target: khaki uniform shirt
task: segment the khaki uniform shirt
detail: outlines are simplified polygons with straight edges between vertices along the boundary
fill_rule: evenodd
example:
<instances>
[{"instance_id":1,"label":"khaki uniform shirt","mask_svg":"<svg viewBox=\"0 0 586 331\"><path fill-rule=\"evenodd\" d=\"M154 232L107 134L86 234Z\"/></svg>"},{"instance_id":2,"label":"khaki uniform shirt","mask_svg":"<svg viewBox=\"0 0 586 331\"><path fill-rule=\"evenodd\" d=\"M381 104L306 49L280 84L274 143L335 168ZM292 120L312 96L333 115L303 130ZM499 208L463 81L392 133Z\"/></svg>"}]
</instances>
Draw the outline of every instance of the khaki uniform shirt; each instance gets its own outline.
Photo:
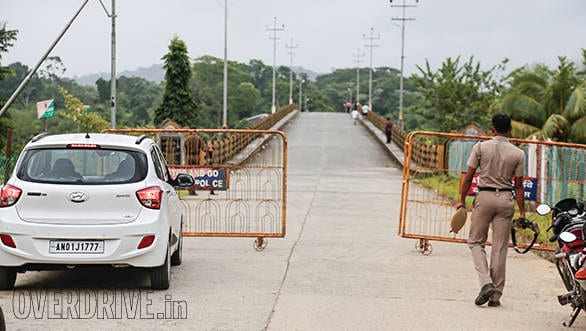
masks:
<instances>
[{"instance_id":1,"label":"khaki uniform shirt","mask_svg":"<svg viewBox=\"0 0 586 331\"><path fill-rule=\"evenodd\" d=\"M525 155L523 151L509 142L508 139L502 136L496 136L490 140L478 143L474 146L471 154L467 162L467 165L476 169L480 166L478 187L490 187L495 188L510 189L512 185L512 177L523 177L525 173Z\"/></svg>"}]
</instances>

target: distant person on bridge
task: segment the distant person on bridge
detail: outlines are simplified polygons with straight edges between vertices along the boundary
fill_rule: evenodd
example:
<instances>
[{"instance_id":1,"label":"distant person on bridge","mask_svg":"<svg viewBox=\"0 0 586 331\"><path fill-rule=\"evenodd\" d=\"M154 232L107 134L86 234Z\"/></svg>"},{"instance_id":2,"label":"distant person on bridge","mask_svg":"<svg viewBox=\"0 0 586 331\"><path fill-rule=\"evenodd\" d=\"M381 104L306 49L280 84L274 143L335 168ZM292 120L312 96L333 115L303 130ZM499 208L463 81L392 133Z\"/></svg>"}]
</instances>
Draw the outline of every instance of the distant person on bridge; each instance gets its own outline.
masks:
<instances>
[{"instance_id":1,"label":"distant person on bridge","mask_svg":"<svg viewBox=\"0 0 586 331\"><path fill-rule=\"evenodd\" d=\"M386 142L387 144L391 143L392 130L393 126L393 125L389 117L386 118L385 128Z\"/></svg>"},{"instance_id":2,"label":"distant person on bridge","mask_svg":"<svg viewBox=\"0 0 586 331\"><path fill-rule=\"evenodd\" d=\"M365 105L362 105L362 114L363 118L367 119L366 118L368 117L369 107L367 104L363 104Z\"/></svg>"},{"instance_id":3,"label":"distant person on bridge","mask_svg":"<svg viewBox=\"0 0 586 331\"><path fill-rule=\"evenodd\" d=\"M525 218L523 177L525 170L525 155L523 151L509 142L507 138L511 131L511 118L504 114L495 114L492 119L492 130L494 137L490 140L475 144L467 162L468 168L462 184L460 202L456 204L456 208L466 207L466 197L477 169L480 166L478 181L478 193L473 203L473 208L468 243L478 275L481 288L480 292L475 300L475 304L480 306L488 302L488 306L494 307L499 306L505 283L506 263L509 235L515 210L511 187L511 182L514 177L515 199L519 208L519 216ZM490 262L489 266L485 249L489 227L492 222L492 244Z\"/></svg>"},{"instance_id":4,"label":"distant person on bridge","mask_svg":"<svg viewBox=\"0 0 586 331\"><path fill-rule=\"evenodd\" d=\"M349 101L347 101L344 106L345 106L346 112L347 113L349 113L352 106L352 103Z\"/></svg>"},{"instance_id":5,"label":"distant person on bridge","mask_svg":"<svg viewBox=\"0 0 586 331\"><path fill-rule=\"evenodd\" d=\"M197 166L203 164L202 159L202 155L205 159L205 143L201 137L195 132L191 132L188 136L185 141L186 163L189 165L195 165ZM189 195L197 195L196 192L195 185L189 188Z\"/></svg>"},{"instance_id":6,"label":"distant person on bridge","mask_svg":"<svg viewBox=\"0 0 586 331\"><path fill-rule=\"evenodd\" d=\"M356 108L354 108L351 113L351 116L353 121L353 125L356 125L358 116L359 116L359 114Z\"/></svg>"}]
</instances>

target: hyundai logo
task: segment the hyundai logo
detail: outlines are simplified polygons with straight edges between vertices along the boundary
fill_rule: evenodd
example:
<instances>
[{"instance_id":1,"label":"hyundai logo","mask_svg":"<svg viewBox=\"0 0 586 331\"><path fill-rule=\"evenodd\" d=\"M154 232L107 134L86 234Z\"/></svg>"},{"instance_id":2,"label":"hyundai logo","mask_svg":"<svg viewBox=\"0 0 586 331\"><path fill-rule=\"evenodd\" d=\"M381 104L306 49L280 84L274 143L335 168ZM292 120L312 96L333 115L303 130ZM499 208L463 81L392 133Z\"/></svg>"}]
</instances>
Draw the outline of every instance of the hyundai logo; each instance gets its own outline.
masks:
<instances>
[{"instance_id":1,"label":"hyundai logo","mask_svg":"<svg viewBox=\"0 0 586 331\"><path fill-rule=\"evenodd\" d=\"M85 202L88 198L88 194L85 192L81 192L81 191L79 192L71 192L69 195L70 200L75 203L80 203Z\"/></svg>"}]
</instances>

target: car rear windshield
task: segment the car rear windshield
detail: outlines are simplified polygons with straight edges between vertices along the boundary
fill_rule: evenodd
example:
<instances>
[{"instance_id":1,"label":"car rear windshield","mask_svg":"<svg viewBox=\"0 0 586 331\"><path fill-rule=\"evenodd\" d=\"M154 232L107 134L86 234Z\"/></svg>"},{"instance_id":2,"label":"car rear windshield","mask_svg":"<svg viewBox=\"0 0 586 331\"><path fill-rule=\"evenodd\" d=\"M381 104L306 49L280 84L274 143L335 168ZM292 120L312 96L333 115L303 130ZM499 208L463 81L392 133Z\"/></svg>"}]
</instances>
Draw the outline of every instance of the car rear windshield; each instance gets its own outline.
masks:
<instances>
[{"instance_id":1,"label":"car rear windshield","mask_svg":"<svg viewBox=\"0 0 586 331\"><path fill-rule=\"evenodd\" d=\"M17 173L17 177L22 180L33 182L71 184L110 184L131 183L143 180L147 173L147 162L145 153L129 150L85 148L50 148L46 149L32 149L25 152Z\"/></svg>"}]
</instances>

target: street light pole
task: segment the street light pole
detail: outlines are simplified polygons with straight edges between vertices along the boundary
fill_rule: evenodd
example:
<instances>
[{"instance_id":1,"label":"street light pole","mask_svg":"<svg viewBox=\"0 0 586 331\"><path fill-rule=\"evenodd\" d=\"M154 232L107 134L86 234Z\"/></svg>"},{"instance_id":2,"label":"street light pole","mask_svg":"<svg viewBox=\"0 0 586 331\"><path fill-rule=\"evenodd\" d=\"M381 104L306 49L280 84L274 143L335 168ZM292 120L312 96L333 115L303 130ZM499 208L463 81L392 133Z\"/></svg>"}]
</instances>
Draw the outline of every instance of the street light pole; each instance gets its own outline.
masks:
<instances>
[{"instance_id":1,"label":"street light pole","mask_svg":"<svg viewBox=\"0 0 586 331\"><path fill-rule=\"evenodd\" d=\"M373 44L373 41L376 40L380 39L380 34L379 34L375 37L373 36L374 30L371 26L370 30L370 34L369 36L363 35L363 39L370 40L369 45L364 46L369 48L370 65L369 76L369 86L368 105L370 110L372 111L372 84L373 62L373 48L379 46Z\"/></svg>"},{"instance_id":2,"label":"street light pole","mask_svg":"<svg viewBox=\"0 0 586 331\"><path fill-rule=\"evenodd\" d=\"M354 58L355 58L354 62L356 63L356 72L357 76L356 81L356 104L360 103L359 102L359 85L360 77L359 72L361 60L361 57L365 56L365 53L360 53L360 48L358 48L357 51L357 53L353 53Z\"/></svg>"},{"instance_id":3,"label":"street light pole","mask_svg":"<svg viewBox=\"0 0 586 331\"><path fill-rule=\"evenodd\" d=\"M266 27L267 31L272 31L273 33L273 37L269 37L269 39L273 40L274 45L273 46L273 65L272 82L273 80L272 89L272 100L271 113L275 113L276 109L275 97L276 73L275 66L276 68L276 48L277 40L280 38L277 38L277 32L279 31L283 31L284 29L284 25L282 25L279 29L277 26L277 19L278 18L274 17L274 23L272 28Z\"/></svg>"},{"instance_id":4,"label":"street light pole","mask_svg":"<svg viewBox=\"0 0 586 331\"><path fill-rule=\"evenodd\" d=\"M418 7L415 5L406 5L404 0L403 0L401 5L391 5L391 7L398 7L402 8L402 17L394 17L391 19L395 21L397 20L401 21L402 38L401 49L400 87L400 98L399 115L398 124L400 129L402 130L404 129L403 108L403 100L404 90L403 86L404 58L404 51L405 29L405 21L411 21L416 19L414 18L406 18L405 16L407 7ZM392 3L392 0L389 1ZM418 0L415 1L418 3Z\"/></svg>"},{"instance_id":5,"label":"street light pole","mask_svg":"<svg viewBox=\"0 0 586 331\"><path fill-rule=\"evenodd\" d=\"M292 72L293 58L295 54L294 49L298 47L298 45L294 45L293 40L293 38L291 38L290 43L292 44L288 45L286 43L285 47L289 49L288 53L290 56L290 65L289 69L290 73L290 80L289 99L289 104L293 104L292 91L292 87L293 83L292 76Z\"/></svg>"}]
</instances>

